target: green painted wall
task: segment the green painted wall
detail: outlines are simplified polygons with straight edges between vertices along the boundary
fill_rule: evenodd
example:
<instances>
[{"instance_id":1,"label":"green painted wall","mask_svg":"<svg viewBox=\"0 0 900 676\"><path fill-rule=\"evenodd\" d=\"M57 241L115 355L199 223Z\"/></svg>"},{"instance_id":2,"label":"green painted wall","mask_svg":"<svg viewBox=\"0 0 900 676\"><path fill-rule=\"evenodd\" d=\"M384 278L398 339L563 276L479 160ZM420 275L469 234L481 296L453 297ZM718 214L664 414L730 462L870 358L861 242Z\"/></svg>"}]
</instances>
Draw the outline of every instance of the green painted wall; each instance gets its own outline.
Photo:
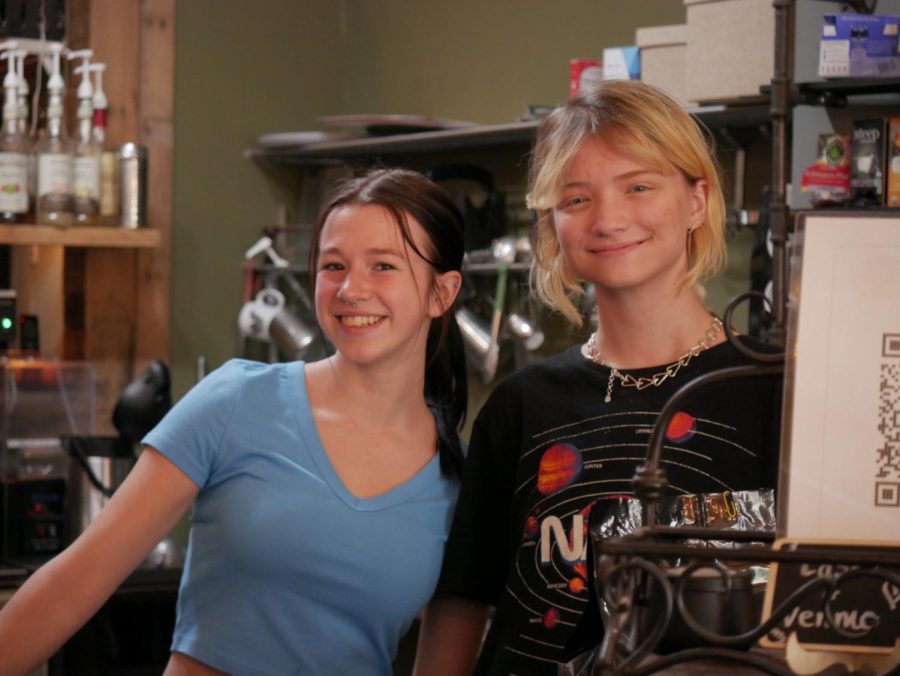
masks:
<instances>
[{"instance_id":1,"label":"green painted wall","mask_svg":"<svg viewBox=\"0 0 900 676\"><path fill-rule=\"evenodd\" d=\"M680 0L369 0L179 0L176 11L175 176L171 318L172 371L176 398L193 383L196 358L202 354L213 369L237 351L236 317L241 304L243 252L257 239L263 226L276 224L279 205L285 204L290 219L301 177L258 165L242 157L260 133L313 129L318 115L360 113L421 114L490 123L513 121L523 114L529 104L553 104L565 99L570 58L600 58L603 47L632 43L635 27L684 22L685 10Z\"/></svg>"},{"instance_id":2,"label":"green painted wall","mask_svg":"<svg viewBox=\"0 0 900 676\"><path fill-rule=\"evenodd\" d=\"M204 354L211 369L237 353L236 317L242 301L242 254L260 235L260 228L277 223L276 205L285 200L285 181L271 180L268 171L242 156L261 133L312 128L315 116L340 107L344 39L341 32L340 3L325 1L267 0L180 0L176 6L174 211L172 251L171 348L174 394L180 396L194 381L195 359Z\"/></svg>"},{"instance_id":3,"label":"green painted wall","mask_svg":"<svg viewBox=\"0 0 900 676\"><path fill-rule=\"evenodd\" d=\"M556 104L567 96L569 60L573 58L601 58L603 47L633 44L635 27L683 23L687 15L682 0L460 0L450 2L429 0L348 0L346 16L350 40L347 45L348 65L342 103L347 113L408 112L485 123L511 122L526 112L528 104Z\"/></svg>"}]
</instances>

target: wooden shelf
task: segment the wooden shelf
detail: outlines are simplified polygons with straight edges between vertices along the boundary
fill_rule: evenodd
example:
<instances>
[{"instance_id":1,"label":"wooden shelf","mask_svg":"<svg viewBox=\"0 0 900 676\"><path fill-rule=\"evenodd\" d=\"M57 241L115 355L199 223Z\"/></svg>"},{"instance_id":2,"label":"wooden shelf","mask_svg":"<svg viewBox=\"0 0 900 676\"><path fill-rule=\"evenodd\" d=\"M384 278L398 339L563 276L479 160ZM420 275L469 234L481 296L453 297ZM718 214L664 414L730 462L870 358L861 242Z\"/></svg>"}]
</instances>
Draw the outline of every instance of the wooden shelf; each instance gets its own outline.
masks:
<instances>
[{"instance_id":1,"label":"wooden shelf","mask_svg":"<svg viewBox=\"0 0 900 676\"><path fill-rule=\"evenodd\" d=\"M61 227L45 225L0 225L0 244L23 245L59 245L73 247L112 248L157 248L160 244L160 231L155 228L130 229L114 227Z\"/></svg>"},{"instance_id":2,"label":"wooden shelf","mask_svg":"<svg viewBox=\"0 0 900 676\"><path fill-rule=\"evenodd\" d=\"M479 125L454 129L382 136L367 136L345 140L323 142L291 147L253 147L245 151L245 158L276 164L307 166L338 163L349 158L376 157L395 154L463 149L520 144L527 148L532 142L539 123L538 119L505 124ZM770 116L768 104L755 102L744 106L715 105L687 108L688 112L709 127L751 127L768 123Z\"/></svg>"},{"instance_id":3,"label":"wooden shelf","mask_svg":"<svg viewBox=\"0 0 900 676\"><path fill-rule=\"evenodd\" d=\"M245 152L245 157L274 163L301 164L332 163L343 158L386 155L404 152L419 152L500 145L512 143L530 144L538 125L537 120L507 124L483 126L476 125L456 129L381 136L368 136L346 140L317 143L298 147L274 148L253 147Z\"/></svg>"}]
</instances>

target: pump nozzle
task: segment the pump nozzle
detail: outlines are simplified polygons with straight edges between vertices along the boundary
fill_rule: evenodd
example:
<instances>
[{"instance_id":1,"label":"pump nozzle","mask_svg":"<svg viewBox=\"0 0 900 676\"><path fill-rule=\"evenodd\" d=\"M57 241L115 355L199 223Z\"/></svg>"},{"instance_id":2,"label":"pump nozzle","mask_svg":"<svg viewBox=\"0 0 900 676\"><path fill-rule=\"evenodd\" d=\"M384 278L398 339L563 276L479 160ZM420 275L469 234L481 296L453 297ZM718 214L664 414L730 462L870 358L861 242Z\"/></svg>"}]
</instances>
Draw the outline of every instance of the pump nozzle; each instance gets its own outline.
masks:
<instances>
[{"instance_id":1,"label":"pump nozzle","mask_svg":"<svg viewBox=\"0 0 900 676\"><path fill-rule=\"evenodd\" d=\"M18 79L16 73L14 55L15 57L15 51L4 51L0 56L0 60L7 60L7 69L6 74L3 80L4 96L3 115L4 120L16 120L19 112L17 102L17 93ZM12 46L16 46L13 41Z\"/></svg>"},{"instance_id":2,"label":"pump nozzle","mask_svg":"<svg viewBox=\"0 0 900 676\"><path fill-rule=\"evenodd\" d=\"M17 93L21 102L26 101L29 93L29 87L27 79L25 76L25 59L28 53L25 49L17 49L12 52L15 58L15 69L17 80Z\"/></svg>"},{"instance_id":3,"label":"pump nozzle","mask_svg":"<svg viewBox=\"0 0 900 676\"><path fill-rule=\"evenodd\" d=\"M80 100L90 100L93 95L93 89L90 77L90 60L93 54L91 49L78 50L70 51L67 56L67 60L82 59L82 65L75 69L75 73L82 73L82 78L77 90L77 98Z\"/></svg>"},{"instance_id":4,"label":"pump nozzle","mask_svg":"<svg viewBox=\"0 0 900 676\"><path fill-rule=\"evenodd\" d=\"M101 62L95 62L90 65L89 70L96 74L96 81L92 103L95 109L108 109L108 101L103 88L103 74L106 68L106 64Z\"/></svg>"},{"instance_id":5,"label":"pump nozzle","mask_svg":"<svg viewBox=\"0 0 900 676\"><path fill-rule=\"evenodd\" d=\"M0 60L6 59L8 61L6 74L4 78L3 85L4 89L8 91L10 87L17 87L18 85L15 63L13 58L16 53L14 50L18 48L18 43L14 40L0 42Z\"/></svg>"},{"instance_id":6,"label":"pump nozzle","mask_svg":"<svg viewBox=\"0 0 900 676\"><path fill-rule=\"evenodd\" d=\"M7 60L7 68L3 83L4 90L8 91L12 89L14 97L18 84L18 79L16 69L16 63L14 59L16 53L13 51L3 51L0 55L0 60ZM4 45L0 44L0 49L2 49Z\"/></svg>"},{"instance_id":7,"label":"pump nozzle","mask_svg":"<svg viewBox=\"0 0 900 676\"><path fill-rule=\"evenodd\" d=\"M52 95L61 96L65 85L61 75L60 62L60 57L64 47L58 43L51 43L46 47L50 57L50 76L47 83L48 90Z\"/></svg>"}]
</instances>

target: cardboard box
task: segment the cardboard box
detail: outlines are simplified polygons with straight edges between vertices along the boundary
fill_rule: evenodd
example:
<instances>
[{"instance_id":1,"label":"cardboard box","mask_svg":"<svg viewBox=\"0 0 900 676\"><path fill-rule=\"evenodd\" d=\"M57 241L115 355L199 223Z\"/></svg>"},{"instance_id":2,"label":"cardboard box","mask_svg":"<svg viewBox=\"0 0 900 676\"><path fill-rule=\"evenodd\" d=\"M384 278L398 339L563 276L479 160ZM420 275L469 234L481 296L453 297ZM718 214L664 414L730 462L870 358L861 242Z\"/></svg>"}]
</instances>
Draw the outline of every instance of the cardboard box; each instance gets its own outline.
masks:
<instances>
[{"instance_id":1,"label":"cardboard box","mask_svg":"<svg viewBox=\"0 0 900 676\"><path fill-rule=\"evenodd\" d=\"M641 62L641 80L662 89L684 106L688 101L686 84L687 70L686 62L687 56L687 26L683 24L637 28L635 35L635 43L640 48Z\"/></svg>"},{"instance_id":2,"label":"cardboard box","mask_svg":"<svg viewBox=\"0 0 900 676\"><path fill-rule=\"evenodd\" d=\"M890 207L900 207L900 116L890 118L888 124L887 157L887 187L885 204Z\"/></svg>"},{"instance_id":3,"label":"cardboard box","mask_svg":"<svg viewBox=\"0 0 900 676\"><path fill-rule=\"evenodd\" d=\"M760 87L771 83L774 70L775 12L771 2L766 0L685 0L687 21L687 50L686 87L688 100L697 103L711 103L736 99L761 98Z\"/></svg>"},{"instance_id":4,"label":"cardboard box","mask_svg":"<svg viewBox=\"0 0 900 676\"><path fill-rule=\"evenodd\" d=\"M821 30L818 73L820 77L895 77L900 75L900 56L898 52L898 28L900 24L900 17L862 14L836 14L825 15Z\"/></svg>"},{"instance_id":5,"label":"cardboard box","mask_svg":"<svg viewBox=\"0 0 900 676\"><path fill-rule=\"evenodd\" d=\"M874 119L854 120L851 138L851 152L850 183L852 200L859 206L870 205L880 205L884 203L884 187L886 156L886 121L880 118Z\"/></svg>"},{"instance_id":6,"label":"cardboard box","mask_svg":"<svg viewBox=\"0 0 900 676\"><path fill-rule=\"evenodd\" d=\"M641 61L639 47L629 46L607 48L603 48L603 80L619 79L630 80L641 80Z\"/></svg>"}]
</instances>

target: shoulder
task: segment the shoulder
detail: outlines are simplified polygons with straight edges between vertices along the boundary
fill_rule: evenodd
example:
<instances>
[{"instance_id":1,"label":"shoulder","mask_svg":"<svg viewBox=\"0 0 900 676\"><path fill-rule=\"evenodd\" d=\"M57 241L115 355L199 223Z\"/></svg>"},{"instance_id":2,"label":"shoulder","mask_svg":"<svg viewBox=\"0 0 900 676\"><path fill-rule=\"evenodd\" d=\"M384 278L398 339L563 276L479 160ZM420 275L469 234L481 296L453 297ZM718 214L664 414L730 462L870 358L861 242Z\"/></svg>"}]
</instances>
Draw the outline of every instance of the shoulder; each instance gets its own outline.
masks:
<instances>
[{"instance_id":1,"label":"shoulder","mask_svg":"<svg viewBox=\"0 0 900 676\"><path fill-rule=\"evenodd\" d=\"M717 368L764 363L743 352L728 340L710 349L710 359L706 360ZM775 355L783 352L783 346L767 343L751 336L740 334L734 338L743 347L751 351L767 355Z\"/></svg>"},{"instance_id":2,"label":"shoulder","mask_svg":"<svg viewBox=\"0 0 900 676\"><path fill-rule=\"evenodd\" d=\"M501 390L520 390L533 387L537 385L548 384L561 381L566 382L572 377L583 371L585 366L591 366L589 362L581 355L580 346L572 346L562 352L525 366L511 374L498 385L496 389Z\"/></svg>"},{"instance_id":3,"label":"shoulder","mask_svg":"<svg viewBox=\"0 0 900 676\"><path fill-rule=\"evenodd\" d=\"M508 375L495 386L481 410L489 412L506 411L541 408L558 402L560 396L566 396L581 387L591 387L591 369L596 366L581 356L580 346L573 346L560 353L525 366Z\"/></svg>"},{"instance_id":4,"label":"shoulder","mask_svg":"<svg viewBox=\"0 0 900 676\"><path fill-rule=\"evenodd\" d=\"M578 380L577 376L580 368L590 364L581 355L578 347L571 347L562 352L527 365L509 374L494 386L485 406L496 406L500 403L510 403L526 396L531 400L556 390L558 386L571 386L573 382Z\"/></svg>"},{"instance_id":5,"label":"shoulder","mask_svg":"<svg viewBox=\"0 0 900 676\"><path fill-rule=\"evenodd\" d=\"M303 374L303 362L267 363L244 359L230 359L221 366L210 373L207 377L200 381L221 382L237 387L253 386L258 383L267 383L290 377L295 374Z\"/></svg>"}]
</instances>

